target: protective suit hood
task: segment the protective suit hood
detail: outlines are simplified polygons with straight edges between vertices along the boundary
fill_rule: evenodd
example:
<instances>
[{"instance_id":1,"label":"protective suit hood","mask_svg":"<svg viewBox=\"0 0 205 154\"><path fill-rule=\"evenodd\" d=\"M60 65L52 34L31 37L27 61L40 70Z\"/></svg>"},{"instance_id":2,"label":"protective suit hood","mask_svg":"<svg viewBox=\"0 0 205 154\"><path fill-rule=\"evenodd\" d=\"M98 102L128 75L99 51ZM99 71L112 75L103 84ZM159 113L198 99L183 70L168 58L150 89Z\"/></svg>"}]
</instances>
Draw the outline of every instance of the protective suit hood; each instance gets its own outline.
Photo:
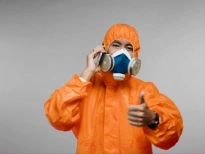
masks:
<instances>
[{"instance_id":1,"label":"protective suit hood","mask_svg":"<svg viewBox=\"0 0 205 154\"><path fill-rule=\"evenodd\" d=\"M119 23L110 27L106 33L104 37L103 43L105 47L106 52L107 51L111 43L115 40L124 39L131 43L133 47L133 57L138 58L138 54L140 50L140 46L138 33L137 32L135 28L129 25L121 23Z\"/></svg>"}]
</instances>

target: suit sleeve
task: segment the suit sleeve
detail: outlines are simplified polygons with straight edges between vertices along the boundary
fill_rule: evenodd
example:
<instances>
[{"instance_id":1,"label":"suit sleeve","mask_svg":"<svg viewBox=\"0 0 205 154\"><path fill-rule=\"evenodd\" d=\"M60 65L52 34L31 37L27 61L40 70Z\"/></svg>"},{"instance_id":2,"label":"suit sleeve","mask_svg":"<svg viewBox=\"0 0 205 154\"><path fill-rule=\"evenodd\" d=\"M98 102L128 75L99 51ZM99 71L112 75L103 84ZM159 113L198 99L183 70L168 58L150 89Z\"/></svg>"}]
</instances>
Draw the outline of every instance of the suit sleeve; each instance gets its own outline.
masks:
<instances>
[{"instance_id":1,"label":"suit sleeve","mask_svg":"<svg viewBox=\"0 0 205 154\"><path fill-rule=\"evenodd\" d=\"M82 80L76 73L67 83L60 88L55 90L50 97L44 104L44 111L47 118L50 124L56 129L62 131L70 131L80 118L80 112L79 103L81 103L84 98L87 97L89 90L92 87L91 82L87 82Z\"/></svg>"},{"instance_id":2,"label":"suit sleeve","mask_svg":"<svg viewBox=\"0 0 205 154\"><path fill-rule=\"evenodd\" d=\"M163 94L161 94L153 83L149 82L147 82L144 87L145 97L145 101L150 109L150 110L154 111L158 113L160 118L160 123L158 127L154 130L150 129L151 128L145 127L143 129L144 131L146 136L151 143L157 147L164 150L167 150L174 146L179 140L183 130L183 120L180 112L176 105L175 105L173 101Z\"/></svg>"}]
</instances>

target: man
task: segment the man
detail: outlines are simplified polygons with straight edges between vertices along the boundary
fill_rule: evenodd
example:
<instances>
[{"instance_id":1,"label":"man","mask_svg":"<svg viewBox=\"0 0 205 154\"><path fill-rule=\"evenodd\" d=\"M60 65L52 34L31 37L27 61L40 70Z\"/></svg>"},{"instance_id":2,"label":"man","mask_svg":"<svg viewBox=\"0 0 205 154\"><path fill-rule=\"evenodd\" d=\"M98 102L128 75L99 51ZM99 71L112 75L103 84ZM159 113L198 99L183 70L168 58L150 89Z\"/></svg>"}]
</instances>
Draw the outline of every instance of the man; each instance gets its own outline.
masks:
<instances>
[{"instance_id":1,"label":"man","mask_svg":"<svg viewBox=\"0 0 205 154\"><path fill-rule=\"evenodd\" d=\"M102 46L98 46L91 51L87 57L87 66L81 75L76 74L60 88L55 90L48 100L45 103L45 113L48 120L55 129L62 131L72 131L77 139L77 145L76 154L152 154L152 144L161 149L169 149L175 145L179 140L183 130L183 120L179 110L171 99L159 92L155 85L151 82L145 82L135 77L139 70L141 62L138 56L140 48L139 40L137 32L135 28L126 24L115 24L109 29L105 35ZM103 55L98 66L93 60L100 52Z\"/></svg>"}]
</instances>

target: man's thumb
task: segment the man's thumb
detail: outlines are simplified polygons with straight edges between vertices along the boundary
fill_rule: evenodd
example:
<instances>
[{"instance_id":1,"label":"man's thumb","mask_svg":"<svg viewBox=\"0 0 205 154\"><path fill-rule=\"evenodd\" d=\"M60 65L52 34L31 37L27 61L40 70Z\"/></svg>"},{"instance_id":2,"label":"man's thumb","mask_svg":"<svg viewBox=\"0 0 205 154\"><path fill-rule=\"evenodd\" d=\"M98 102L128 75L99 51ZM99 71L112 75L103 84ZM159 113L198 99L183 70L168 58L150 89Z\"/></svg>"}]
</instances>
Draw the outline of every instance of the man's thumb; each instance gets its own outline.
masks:
<instances>
[{"instance_id":1,"label":"man's thumb","mask_svg":"<svg viewBox=\"0 0 205 154\"><path fill-rule=\"evenodd\" d=\"M144 92L141 92L139 96L140 101L140 105L141 104L145 103L144 96Z\"/></svg>"}]
</instances>

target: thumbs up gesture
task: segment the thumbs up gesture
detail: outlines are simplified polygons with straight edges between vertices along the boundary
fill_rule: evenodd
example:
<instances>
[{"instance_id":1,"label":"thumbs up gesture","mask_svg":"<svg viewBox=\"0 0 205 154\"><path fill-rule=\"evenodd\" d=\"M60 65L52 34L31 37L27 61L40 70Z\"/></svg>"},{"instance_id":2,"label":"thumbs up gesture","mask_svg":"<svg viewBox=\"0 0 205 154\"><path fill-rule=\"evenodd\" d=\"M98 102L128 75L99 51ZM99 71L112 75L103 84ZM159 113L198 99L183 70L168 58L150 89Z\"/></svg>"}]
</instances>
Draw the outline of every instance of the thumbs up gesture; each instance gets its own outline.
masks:
<instances>
[{"instance_id":1,"label":"thumbs up gesture","mask_svg":"<svg viewBox=\"0 0 205 154\"><path fill-rule=\"evenodd\" d=\"M151 111L148 107L144 99L144 92L142 92L139 97L140 101L140 104L138 105L130 105L128 108L128 119L131 125L140 127L150 125L154 123L154 118L155 120L156 116L155 112Z\"/></svg>"}]
</instances>

